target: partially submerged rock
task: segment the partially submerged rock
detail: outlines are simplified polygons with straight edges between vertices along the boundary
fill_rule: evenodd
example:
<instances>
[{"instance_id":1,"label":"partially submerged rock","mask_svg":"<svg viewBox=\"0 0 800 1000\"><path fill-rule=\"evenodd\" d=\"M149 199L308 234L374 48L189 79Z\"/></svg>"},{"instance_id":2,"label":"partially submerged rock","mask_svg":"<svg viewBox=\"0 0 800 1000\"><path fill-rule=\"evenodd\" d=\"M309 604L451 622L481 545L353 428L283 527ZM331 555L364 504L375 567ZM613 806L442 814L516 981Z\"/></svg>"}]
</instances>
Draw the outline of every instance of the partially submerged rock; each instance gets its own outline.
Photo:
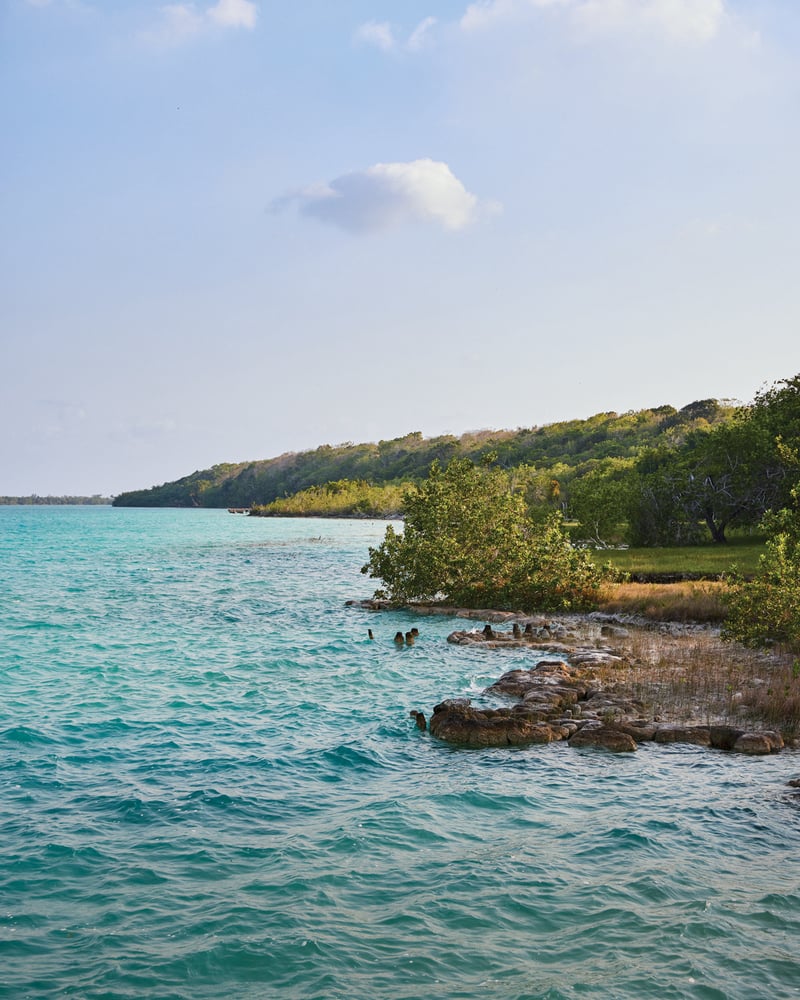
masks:
<instances>
[{"instance_id":1,"label":"partially submerged rock","mask_svg":"<svg viewBox=\"0 0 800 1000\"><path fill-rule=\"evenodd\" d=\"M579 672L560 659L540 661L528 669L518 669L506 672L486 690L486 694L507 697L525 698L534 693L557 692L572 696L573 701L586 696L588 689L587 682L579 679Z\"/></svg>"},{"instance_id":2,"label":"partially submerged rock","mask_svg":"<svg viewBox=\"0 0 800 1000\"><path fill-rule=\"evenodd\" d=\"M574 748L584 748L589 747L603 749L615 753L636 751L638 745L631 735L619 729L602 726L597 727L585 726L569 739L569 745Z\"/></svg>"},{"instance_id":3,"label":"partially submerged rock","mask_svg":"<svg viewBox=\"0 0 800 1000\"><path fill-rule=\"evenodd\" d=\"M540 743L548 743L564 737L561 728L542 722L536 713L517 710L518 706L514 708L488 709L477 709L472 707L468 699L456 699L436 705L429 724L431 734L445 741L467 747L519 746Z\"/></svg>"},{"instance_id":4,"label":"partially submerged rock","mask_svg":"<svg viewBox=\"0 0 800 1000\"><path fill-rule=\"evenodd\" d=\"M754 732L746 732L739 736L733 747L733 751L750 755L767 755L779 751L784 745L782 737L778 733L771 731L758 731Z\"/></svg>"},{"instance_id":5,"label":"partially submerged rock","mask_svg":"<svg viewBox=\"0 0 800 1000\"><path fill-rule=\"evenodd\" d=\"M653 740L658 743L684 743L705 746L711 746L709 726L658 725L654 733Z\"/></svg>"},{"instance_id":6,"label":"partially submerged rock","mask_svg":"<svg viewBox=\"0 0 800 1000\"><path fill-rule=\"evenodd\" d=\"M730 726L709 726L710 744L714 748L753 755L764 755L777 752L784 748L784 741L779 732L768 730L744 730Z\"/></svg>"}]
</instances>

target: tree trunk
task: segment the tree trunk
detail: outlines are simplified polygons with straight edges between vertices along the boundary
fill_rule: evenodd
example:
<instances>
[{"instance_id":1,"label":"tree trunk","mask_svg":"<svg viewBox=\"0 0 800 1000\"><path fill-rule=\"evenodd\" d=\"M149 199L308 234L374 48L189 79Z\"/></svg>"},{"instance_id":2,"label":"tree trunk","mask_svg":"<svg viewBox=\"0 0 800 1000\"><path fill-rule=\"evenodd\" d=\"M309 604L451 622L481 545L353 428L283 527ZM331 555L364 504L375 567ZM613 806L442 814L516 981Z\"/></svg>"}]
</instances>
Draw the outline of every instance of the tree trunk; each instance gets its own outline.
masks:
<instances>
[{"instance_id":1,"label":"tree trunk","mask_svg":"<svg viewBox=\"0 0 800 1000\"><path fill-rule=\"evenodd\" d=\"M727 540L725 536L725 522L718 524L714 517L713 511L706 511L704 520L708 527L714 542L721 544L726 544Z\"/></svg>"}]
</instances>

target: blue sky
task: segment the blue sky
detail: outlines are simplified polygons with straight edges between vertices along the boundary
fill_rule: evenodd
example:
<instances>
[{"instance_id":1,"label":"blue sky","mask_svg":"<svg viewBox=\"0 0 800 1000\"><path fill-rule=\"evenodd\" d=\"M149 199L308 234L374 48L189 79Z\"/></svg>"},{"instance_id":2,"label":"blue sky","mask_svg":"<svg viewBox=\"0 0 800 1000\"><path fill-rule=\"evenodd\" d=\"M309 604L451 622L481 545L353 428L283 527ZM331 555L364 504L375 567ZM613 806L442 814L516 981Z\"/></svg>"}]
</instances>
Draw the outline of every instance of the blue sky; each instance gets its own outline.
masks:
<instances>
[{"instance_id":1,"label":"blue sky","mask_svg":"<svg viewBox=\"0 0 800 1000\"><path fill-rule=\"evenodd\" d=\"M793 0L410 0L253 0L171 3L124 0L0 0L0 166L1 494L119 492L163 482L219 462L263 458L328 443L520 426L713 396L749 400L763 384L800 372L800 5Z\"/></svg>"}]
</instances>

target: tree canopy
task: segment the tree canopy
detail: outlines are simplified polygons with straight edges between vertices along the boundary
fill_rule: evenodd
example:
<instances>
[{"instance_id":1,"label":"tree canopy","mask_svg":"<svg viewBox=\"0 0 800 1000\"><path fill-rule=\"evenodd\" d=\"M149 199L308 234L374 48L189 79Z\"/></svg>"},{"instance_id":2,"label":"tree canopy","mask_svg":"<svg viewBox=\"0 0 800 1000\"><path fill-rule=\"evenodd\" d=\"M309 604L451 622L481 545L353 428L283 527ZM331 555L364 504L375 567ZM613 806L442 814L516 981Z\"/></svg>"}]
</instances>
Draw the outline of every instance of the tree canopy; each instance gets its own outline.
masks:
<instances>
[{"instance_id":1,"label":"tree canopy","mask_svg":"<svg viewBox=\"0 0 800 1000\"><path fill-rule=\"evenodd\" d=\"M677 446L663 442L653 448L645 448L626 470L605 468L573 481L571 511L592 535L608 528L609 497L615 497L628 524L628 540L635 545L673 546L701 542L706 530L714 542L725 543L727 530L736 527L756 527L767 512L786 505L792 490L800 479L800 375L777 383L757 396L752 406L740 408L729 421L704 426L697 424Z\"/></svg>"},{"instance_id":2,"label":"tree canopy","mask_svg":"<svg viewBox=\"0 0 800 1000\"><path fill-rule=\"evenodd\" d=\"M405 523L402 534L389 525L383 543L369 550L369 561L361 570L385 585L375 593L396 603L442 601L460 606L532 610L583 607L595 601L603 575L584 552L573 547L563 530L560 513L554 513L538 524L530 518L522 493L513 489L508 473L498 468L479 467L467 459L452 459L444 469L434 461L426 481L409 489L404 497Z\"/></svg>"}]
</instances>

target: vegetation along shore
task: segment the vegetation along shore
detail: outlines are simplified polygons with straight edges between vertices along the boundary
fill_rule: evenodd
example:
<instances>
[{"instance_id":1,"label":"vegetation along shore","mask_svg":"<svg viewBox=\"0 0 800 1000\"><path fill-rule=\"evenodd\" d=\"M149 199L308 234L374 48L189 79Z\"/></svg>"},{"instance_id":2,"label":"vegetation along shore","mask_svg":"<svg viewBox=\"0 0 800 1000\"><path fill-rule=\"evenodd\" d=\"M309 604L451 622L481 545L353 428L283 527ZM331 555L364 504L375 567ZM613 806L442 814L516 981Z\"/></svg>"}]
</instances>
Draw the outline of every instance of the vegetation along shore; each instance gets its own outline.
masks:
<instances>
[{"instance_id":1,"label":"vegetation along shore","mask_svg":"<svg viewBox=\"0 0 800 1000\"><path fill-rule=\"evenodd\" d=\"M503 648L540 644L559 658L537 662L528 670L516 670L483 693L491 701L476 707L462 699L446 700L434 709L429 729L440 738L468 745L499 745L569 739L572 744L634 750L637 740L686 741L750 753L772 753L800 731L800 377L771 388L732 422L704 432L707 441L693 445L694 450L729 447L726 460L730 475L679 478L674 455L666 463L672 471L647 473L643 485L659 500L648 510L649 523L671 531L673 547L696 540L704 526L718 550L732 551L724 533L736 525L764 532L763 552L748 575L734 565L717 584L678 583L647 591L624 580L624 572L569 536L562 511L532 512L511 473L493 464L454 459L444 468L434 462L427 480L406 492L402 534L389 524L383 542L372 549L362 571L382 583L374 597L390 606L451 604L467 609L492 608L510 614L587 612L605 606L608 617L599 635L588 633L590 618L574 626L515 615L511 633L497 635L491 625L450 637L454 641ZM639 615L723 620L721 629L706 628L676 650L671 629L660 626L646 656L640 621L623 624L633 602L640 602ZM512 707L493 708L492 697L515 698ZM682 713L689 716L664 728L662 718ZM738 725L747 720L773 727L752 730ZM752 445L750 472L743 473L747 445ZM623 531L637 532L631 513ZM660 530L648 537L663 544Z\"/></svg>"},{"instance_id":2,"label":"vegetation along shore","mask_svg":"<svg viewBox=\"0 0 800 1000\"><path fill-rule=\"evenodd\" d=\"M719 627L705 623L655 621L642 616L602 612L538 615L417 604L411 608L422 616L436 614L459 616L478 622L450 634L448 642L497 657L501 666L510 651L527 650L531 655L530 667L514 655L514 665L475 698L446 698L437 706L411 710L417 728L429 730L434 737L462 746L504 746L565 741L574 747L596 747L616 752L634 751L640 743L686 743L753 755L767 755L800 743L800 668L795 657L785 649L755 650L724 640ZM359 605L372 612L387 608L386 602L366 601Z\"/></svg>"},{"instance_id":3,"label":"vegetation along shore","mask_svg":"<svg viewBox=\"0 0 800 1000\"><path fill-rule=\"evenodd\" d=\"M678 410L666 405L629 414L603 413L589 419L511 432L491 432L426 440L419 434L371 445L342 445L260 462L216 467L163 486L118 497L115 504L244 507L257 516L403 516L402 531L389 524L382 542L370 550L362 571L379 582L374 598L391 606L454 606L517 614L516 629L527 616L601 612L612 616L606 627L629 628L624 650L607 649L595 635L566 652L560 666L548 667L552 687L586 686L575 704L619 688L638 713L672 714L679 691L705 691L701 705L692 704L689 723L701 714L732 732L698 737L731 749L747 731L732 739L738 718L771 725L776 736L750 740L751 746L774 751L782 738L796 738L800 722L800 374L761 391L748 407L705 399ZM643 619L705 622L701 647L675 650L661 630L632 644ZM565 722L570 696L557 708L563 719L529 717L530 726L563 721L562 730L585 741L600 718L584 705L579 719ZM646 718L606 708L605 723L645 725ZM575 656L594 646L591 677L576 676ZM652 657L641 653L654 634L658 640ZM532 641L512 634L496 642ZM440 721L431 729L441 736L446 730ZM511 711L518 722L523 712L518 704Z\"/></svg>"}]
</instances>

